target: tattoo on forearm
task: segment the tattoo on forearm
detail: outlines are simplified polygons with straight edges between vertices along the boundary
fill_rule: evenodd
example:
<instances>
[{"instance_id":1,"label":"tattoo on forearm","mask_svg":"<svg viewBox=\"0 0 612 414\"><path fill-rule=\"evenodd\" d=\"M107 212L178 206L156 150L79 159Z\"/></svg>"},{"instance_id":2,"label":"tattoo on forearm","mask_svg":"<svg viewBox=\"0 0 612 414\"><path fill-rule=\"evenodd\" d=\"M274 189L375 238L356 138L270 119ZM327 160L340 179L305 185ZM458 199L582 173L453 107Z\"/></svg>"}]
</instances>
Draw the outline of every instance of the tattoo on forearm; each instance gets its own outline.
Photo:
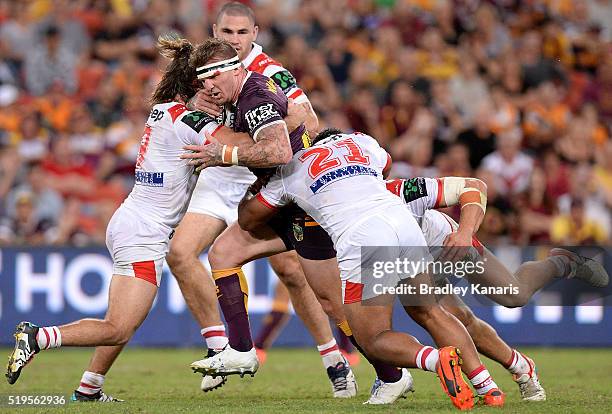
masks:
<instances>
[{"instance_id":1,"label":"tattoo on forearm","mask_svg":"<svg viewBox=\"0 0 612 414\"><path fill-rule=\"evenodd\" d=\"M257 168L264 168L277 166L283 164L291 152L291 148L286 131L286 127L282 124L277 124L267 127L259 131L257 142L248 148L240 147L238 153L239 165Z\"/></svg>"}]
</instances>

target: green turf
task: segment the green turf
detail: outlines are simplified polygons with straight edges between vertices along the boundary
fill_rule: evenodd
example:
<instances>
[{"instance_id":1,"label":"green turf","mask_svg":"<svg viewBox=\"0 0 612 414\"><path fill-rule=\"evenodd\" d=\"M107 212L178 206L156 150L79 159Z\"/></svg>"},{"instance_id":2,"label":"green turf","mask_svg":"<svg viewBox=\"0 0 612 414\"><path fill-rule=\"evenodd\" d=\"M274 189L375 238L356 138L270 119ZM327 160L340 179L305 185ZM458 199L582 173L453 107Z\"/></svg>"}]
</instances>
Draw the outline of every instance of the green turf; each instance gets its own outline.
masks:
<instances>
[{"instance_id":1,"label":"green turf","mask_svg":"<svg viewBox=\"0 0 612 414\"><path fill-rule=\"evenodd\" d=\"M306 412L376 412L395 413L401 410L417 413L438 412L456 412L440 388L437 378L432 374L411 370L415 380L416 393L392 406L362 406L368 395L374 372L363 361L355 370L360 389L358 397L350 400L335 400L331 398L330 386L317 353L313 350L274 349L269 353L268 360L254 378L231 377L222 389L206 394L199 390L200 377L190 372L189 363L203 356L200 350L150 349L130 348L123 353L108 376L105 392L129 400L121 404L70 404L63 408L27 408L19 411L52 413L109 412L165 413L186 412L234 413L239 412L260 413L283 412L290 414ZM517 387L504 369L489 361L485 361L497 382L507 394L507 405L502 411L478 407L477 412L563 413L576 412L593 413L612 412L612 349L526 349L537 362L543 384L547 390L548 401L541 403L529 403L520 401ZM38 356L23 372L17 384L10 386L4 382L0 387L0 394L5 395L11 393L23 395L68 394L75 388L91 354L89 350L63 349L46 352ZM8 355L8 349L0 349L3 354Z\"/></svg>"}]
</instances>

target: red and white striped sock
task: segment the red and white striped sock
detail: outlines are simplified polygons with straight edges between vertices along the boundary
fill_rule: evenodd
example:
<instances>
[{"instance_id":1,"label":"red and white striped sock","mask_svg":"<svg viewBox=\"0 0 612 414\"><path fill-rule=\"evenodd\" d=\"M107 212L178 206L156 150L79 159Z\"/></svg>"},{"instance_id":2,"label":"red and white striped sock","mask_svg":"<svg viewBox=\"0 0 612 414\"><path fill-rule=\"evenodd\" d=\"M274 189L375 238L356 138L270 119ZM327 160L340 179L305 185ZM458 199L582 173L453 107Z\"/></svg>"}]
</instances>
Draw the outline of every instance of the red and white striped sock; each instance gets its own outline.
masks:
<instances>
[{"instance_id":1,"label":"red and white striped sock","mask_svg":"<svg viewBox=\"0 0 612 414\"><path fill-rule=\"evenodd\" d=\"M439 360L439 354L438 350L430 346L423 346L417 354L416 359L416 366L421 369L432 372L436 372L436 367Z\"/></svg>"},{"instance_id":2,"label":"red and white striped sock","mask_svg":"<svg viewBox=\"0 0 612 414\"><path fill-rule=\"evenodd\" d=\"M44 350L52 348L59 348L61 345L61 333L57 326L52 326L50 327L40 327L36 339L37 343L40 349Z\"/></svg>"},{"instance_id":3,"label":"red and white striped sock","mask_svg":"<svg viewBox=\"0 0 612 414\"><path fill-rule=\"evenodd\" d=\"M506 368L510 373L519 375L522 374L529 374L531 370L531 367L524 355L512 348L512 355L509 361L505 365Z\"/></svg>"},{"instance_id":4,"label":"red and white striped sock","mask_svg":"<svg viewBox=\"0 0 612 414\"><path fill-rule=\"evenodd\" d=\"M95 394L101 390L103 386L105 377L104 375L88 371L85 371L81 379L81 381L77 391L83 394L91 395Z\"/></svg>"},{"instance_id":5,"label":"red and white striped sock","mask_svg":"<svg viewBox=\"0 0 612 414\"><path fill-rule=\"evenodd\" d=\"M317 348L322 358L323 364L326 368L331 366L334 367L341 362L346 362L340 351L335 339L331 338L333 339L329 342L322 345L318 345Z\"/></svg>"},{"instance_id":6,"label":"red and white striped sock","mask_svg":"<svg viewBox=\"0 0 612 414\"><path fill-rule=\"evenodd\" d=\"M220 324L219 326L212 326L201 329L201 334L205 340L208 349L219 350L223 349L228 343L228 339L226 335L225 326Z\"/></svg>"},{"instance_id":7,"label":"red and white striped sock","mask_svg":"<svg viewBox=\"0 0 612 414\"><path fill-rule=\"evenodd\" d=\"M485 366L482 365L476 369L469 374L468 373L468 378L479 395L484 395L490 390L498 387L496 383L493 380Z\"/></svg>"}]
</instances>

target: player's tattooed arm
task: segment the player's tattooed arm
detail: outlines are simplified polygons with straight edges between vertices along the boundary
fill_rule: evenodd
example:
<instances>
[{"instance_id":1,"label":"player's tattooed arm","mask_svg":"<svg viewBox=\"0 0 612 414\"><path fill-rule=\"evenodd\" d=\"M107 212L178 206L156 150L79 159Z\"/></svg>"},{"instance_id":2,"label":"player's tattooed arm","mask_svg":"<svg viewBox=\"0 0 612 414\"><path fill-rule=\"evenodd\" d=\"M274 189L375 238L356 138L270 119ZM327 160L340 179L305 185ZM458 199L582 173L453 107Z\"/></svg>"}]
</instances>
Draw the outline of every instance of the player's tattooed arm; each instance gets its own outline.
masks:
<instances>
[{"instance_id":1,"label":"player's tattooed arm","mask_svg":"<svg viewBox=\"0 0 612 414\"><path fill-rule=\"evenodd\" d=\"M283 121L279 121L263 128L259 130L256 137L257 143L237 146L237 151L238 165L256 168L267 168L285 164L291 160L292 154L292 150L290 144L286 125ZM184 159L191 159L188 164L198 166L197 170L209 167L227 164L223 162L223 154L227 147L208 135L209 141L204 145L189 145L182 148L191 152L180 155Z\"/></svg>"},{"instance_id":2,"label":"player's tattooed arm","mask_svg":"<svg viewBox=\"0 0 612 414\"><path fill-rule=\"evenodd\" d=\"M240 147L238 150L238 164L244 166L255 168L267 168L285 164L291 160L292 152L286 125L283 121L276 122L259 130L255 138L257 143L247 148Z\"/></svg>"}]
</instances>

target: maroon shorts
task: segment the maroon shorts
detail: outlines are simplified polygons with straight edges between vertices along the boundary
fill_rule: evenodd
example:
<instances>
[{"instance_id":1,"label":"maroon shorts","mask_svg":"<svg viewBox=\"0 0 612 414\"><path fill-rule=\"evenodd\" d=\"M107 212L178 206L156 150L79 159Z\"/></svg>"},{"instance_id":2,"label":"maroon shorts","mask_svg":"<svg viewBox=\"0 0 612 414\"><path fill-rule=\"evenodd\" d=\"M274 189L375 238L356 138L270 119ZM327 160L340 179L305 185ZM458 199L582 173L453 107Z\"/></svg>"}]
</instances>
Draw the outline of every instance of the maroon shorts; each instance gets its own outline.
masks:
<instances>
[{"instance_id":1,"label":"maroon shorts","mask_svg":"<svg viewBox=\"0 0 612 414\"><path fill-rule=\"evenodd\" d=\"M332 240L324 229L301 209L296 206L289 206L281 209L278 214L268 223L275 232L283 241L288 251L295 250L299 256L311 260L325 260L336 257L336 252L334 248Z\"/></svg>"}]
</instances>

